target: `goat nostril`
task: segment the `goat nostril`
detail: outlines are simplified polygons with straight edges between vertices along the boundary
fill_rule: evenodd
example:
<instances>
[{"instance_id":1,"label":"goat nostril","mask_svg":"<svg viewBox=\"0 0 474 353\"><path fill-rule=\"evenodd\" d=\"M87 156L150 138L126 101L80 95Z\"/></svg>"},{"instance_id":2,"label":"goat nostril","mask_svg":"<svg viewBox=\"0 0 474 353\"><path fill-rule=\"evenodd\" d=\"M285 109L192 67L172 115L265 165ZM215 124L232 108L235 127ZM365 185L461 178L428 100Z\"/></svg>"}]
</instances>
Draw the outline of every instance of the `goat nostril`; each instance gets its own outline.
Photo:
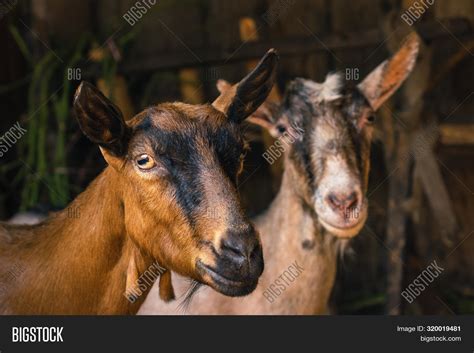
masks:
<instances>
[{"instance_id":1,"label":"goat nostril","mask_svg":"<svg viewBox=\"0 0 474 353\"><path fill-rule=\"evenodd\" d=\"M224 244L222 246L222 250L225 251L229 252L239 257L246 257L246 255L243 250L242 248L230 245Z\"/></svg>"},{"instance_id":2,"label":"goat nostril","mask_svg":"<svg viewBox=\"0 0 474 353\"><path fill-rule=\"evenodd\" d=\"M221 251L231 257L241 260L245 259L249 260L253 257L255 257L259 250L259 244L257 240L247 238L239 237L239 239L226 239L222 241L221 246Z\"/></svg>"},{"instance_id":3,"label":"goat nostril","mask_svg":"<svg viewBox=\"0 0 474 353\"><path fill-rule=\"evenodd\" d=\"M356 192L352 192L347 198L345 203L345 207L348 209L352 209L356 207L358 203L358 197Z\"/></svg>"},{"instance_id":4,"label":"goat nostril","mask_svg":"<svg viewBox=\"0 0 474 353\"><path fill-rule=\"evenodd\" d=\"M346 199L346 201L355 201L357 198L357 194L355 191L351 193Z\"/></svg>"},{"instance_id":5,"label":"goat nostril","mask_svg":"<svg viewBox=\"0 0 474 353\"><path fill-rule=\"evenodd\" d=\"M333 209L334 208L338 208L340 206L340 202L335 194L332 193L327 196L327 201Z\"/></svg>"},{"instance_id":6,"label":"goat nostril","mask_svg":"<svg viewBox=\"0 0 474 353\"><path fill-rule=\"evenodd\" d=\"M358 195L355 191L348 194L340 194L330 193L326 198L327 202L331 207L333 209L342 211L355 208L358 204Z\"/></svg>"}]
</instances>

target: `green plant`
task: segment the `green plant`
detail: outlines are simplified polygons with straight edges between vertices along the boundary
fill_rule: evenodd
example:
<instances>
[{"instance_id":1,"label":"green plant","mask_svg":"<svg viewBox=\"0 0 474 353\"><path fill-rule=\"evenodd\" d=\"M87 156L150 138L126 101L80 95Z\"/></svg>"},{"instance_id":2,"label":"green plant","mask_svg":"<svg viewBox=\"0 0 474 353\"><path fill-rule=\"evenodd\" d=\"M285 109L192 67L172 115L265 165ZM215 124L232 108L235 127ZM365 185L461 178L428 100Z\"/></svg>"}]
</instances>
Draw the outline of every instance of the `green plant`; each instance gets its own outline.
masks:
<instances>
[{"instance_id":1,"label":"green plant","mask_svg":"<svg viewBox=\"0 0 474 353\"><path fill-rule=\"evenodd\" d=\"M87 55L88 50L98 41L89 34L85 34L73 48L56 48L55 51L65 60L60 62L53 51L47 51L40 59L34 56L16 27L10 26L10 32L17 45L33 72L24 78L7 86L0 87L0 94L14 90L28 84L27 117L22 123L28 132L26 137L20 141L18 162L0 166L2 172L14 169L19 171L10 185L14 188L21 185L22 189L20 210L26 210L34 207L41 203L48 204L55 208L62 208L70 201L71 187L68 177L67 159L68 127L72 98L73 83L68 76L68 70L74 69ZM114 88L113 80L118 70L118 62L108 53L101 62L98 76L105 79L108 87ZM129 44L138 32L140 25L116 40L117 47L122 49ZM109 92L113 96L113 88Z\"/></svg>"},{"instance_id":2,"label":"green plant","mask_svg":"<svg viewBox=\"0 0 474 353\"><path fill-rule=\"evenodd\" d=\"M70 194L67 170L66 144L67 138L67 123L69 119L72 82L68 79L67 70L74 68L83 56L86 46L90 40L88 35L84 36L73 50L61 50L61 56L69 58L66 65L60 63L53 52L49 51L40 58L36 63L27 45L15 27L10 27L10 31L20 50L33 70L29 80L28 93L27 118L23 123L28 131L26 139L20 141L19 158L21 163L17 176L14 180L15 185L22 181L23 186L20 209L25 210L35 206L41 201L49 203L54 207L64 207L69 201ZM59 88L53 85L58 81L62 83Z\"/></svg>"},{"instance_id":3,"label":"green plant","mask_svg":"<svg viewBox=\"0 0 474 353\"><path fill-rule=\"evenodd\" d=\"M67 204L70 198L69 185L67 174L66 146L67 134L67 124L70 110L71 80L68 79L68 70L76 67L77 63L81 60L82 54L87 43L87 38L83 38L79 43L66 67L63 72L63 89L60 97L53 96L53 110L56 121L57 127L56 144L55 149L54 162L55 170L52 176L51 184L54 190L58 190L61 192L49 194L53 205L59 205L63 206Z\"/></svg>"}]
</instances>

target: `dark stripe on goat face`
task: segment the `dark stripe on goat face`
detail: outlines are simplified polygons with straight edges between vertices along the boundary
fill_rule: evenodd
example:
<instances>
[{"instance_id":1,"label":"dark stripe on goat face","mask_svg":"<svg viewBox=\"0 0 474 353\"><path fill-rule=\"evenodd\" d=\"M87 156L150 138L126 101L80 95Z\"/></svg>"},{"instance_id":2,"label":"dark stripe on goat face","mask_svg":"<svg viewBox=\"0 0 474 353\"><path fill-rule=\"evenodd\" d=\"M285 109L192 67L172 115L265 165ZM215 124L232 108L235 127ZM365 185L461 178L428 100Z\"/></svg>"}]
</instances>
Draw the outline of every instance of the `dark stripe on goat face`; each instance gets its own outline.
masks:
<instances>
[{"instance_id":1,"label":"dark stripe on goat face","mask_svg":"<svg viewBox=\"0 0 474 353\"><path fill-rule=\"evenodd\" d=\"M336 157L339 159L344 160L349 172L359 179L362 174L363 166L363 159L367 156L363 156L361 152L361 145L365 142L357 129L357 115L347 115L346 111L342 110L339 102L334 105L330 103L326 103L325 112L323 116L316 120L314 132L312 135L312 156L316 159L320 159L319 165L318 176L321 176L324 172L324 166L328 157ZM355 112L358 111L356 104L348 99L344 106Z\"/></svg>"},{"instance_id":2,"label":"dark stripe on goat face","mask_svg":"<svg viewBox=\"0 0 474 353\"><path fill-rule=\"evenodd\" d=\"M240 132L240 127L232 122L230 128L217 130L214 134L213 140L214 142L212 148L216 154L220 165L225 173L230 179L235 186L236 184L245 148L244 142Z\"/></svg>"},{"instance_id":3,"label":"dark stripe on goat face","mask_svg":"<svg viewBox=\"0 0 474 353\"><path fill-rule=\"evenodd\" d=\"M342 112L346 120L349 121L348 128L353 148L350 156L355 157L350 159L350 166L358 171L358 177L361 179L364 190L367 183L368 175L365 175L366 168L370 162L370 150L372 131L373 127L365 123L361 123L366 117L374 114L368 102L358 89L354 88L348 91L345 98L344 108Z\"/></svg>"},{"instance_id":4,"label":"dark stripe on goat face","mask_svg":"<svg viewBox=\"0 0 474 353\"><path fill-rule=\"evenodd\" d=\"M198 155L197 147L194 140L186 137L188 135L177 131L165 131L154 128L143 131L142 137L143 143L149 145L149 150L153 150L154 158L165 167L168 172L167 178L170 183L175 196L175 199L182 211L184 217L186 218L190 225L194 227L194 216L202 202L202 194L198 176L200 172L200 159Z\"/></svg>"},{"instance_id":5,"label":"dark stripe on goat face","mask_svg":"<svg viewBox=\"0 0 474 353\"><path fill-rule=\"evenodd\" d=\"M346 105L350 108L345 113L350 121L353 122L353 129L351 129L355 146L358 165L360 171L360 175L364 176L364 171L366 167L367 163L369 163L370 156L371 134L369 136L365 133L367 129L372 129L372 126L368 126L363 129L365 131L360 131L359 125L360 119L365 115L371 115L375 114L372 110L367 100L358 89L353 89L350 94L351 100L351 104ZM363 181L367 183L367 180Z\"/></svg>"},{"instance_id":6,"label":"dark stripe on goat face","mask_svg":"<svg viewBox=\"0 0 474 353\"><path fill-rule=\"evenodd\" d=\"M137 126L135 131L141 131L140 143L149 145L157 159L165 166L169 173L168 177L173 187L177 202L188 222L194 227L196 223L196 219L206 212L204 208L208 207L204 190L205 182L218 183L225 182L222 180L205 181L206 175L222 175L222 179L228 177L235 188L243 146L243 142L240 131L240 127L236 124L231 122L226 122L218 126L202 120L190 121L180 125L178 117L176 130L164 130L156 127L151 118L145 117ZM219 170L209 173L209 168Z\"/></svg>"},{"instance_id":7,"label":"dark stripe on goat face","mask_svg":"<svg viewBox=\"0 0 474 353\"><path fill-rule=\"evenodd\" d=\"M309 193L305 197L309 203L309 195L314 194L314 189L317 182L317 173L313 166L312 146L312 134L310 133L313 129L314 121L312 118L312 113L308 111L304 111L300 110L300 113L302 113L303 119L299 119L299 123L305 133L302 134L302 139L298 139L290 146L289 153L289 157L297 171L299 176L302 178L299 182L307 186L303 188ZM289 111L285 114L291 114Z\"/></svg>"},{"instance_id":8,"label":"dark stripe on goat face","mask_svg":"<svg viewBox=\"0 0 474 353\"><path fill-rule=\"evenodd\" d=\"M312 167L311 156L311 132L314 127L314 119L320 114L320 110L315 110L310 98L310 93L305 85L303 80L295 79L289 86L285 95L280 114L288 116L289 121L292 126L300 126L304 132L301 139L297 139L290 147L289 154L290 159L295 161L295 166L300 174L304 178L303 182L312 186L316 180Z\"/></svg>"}]
</instances>

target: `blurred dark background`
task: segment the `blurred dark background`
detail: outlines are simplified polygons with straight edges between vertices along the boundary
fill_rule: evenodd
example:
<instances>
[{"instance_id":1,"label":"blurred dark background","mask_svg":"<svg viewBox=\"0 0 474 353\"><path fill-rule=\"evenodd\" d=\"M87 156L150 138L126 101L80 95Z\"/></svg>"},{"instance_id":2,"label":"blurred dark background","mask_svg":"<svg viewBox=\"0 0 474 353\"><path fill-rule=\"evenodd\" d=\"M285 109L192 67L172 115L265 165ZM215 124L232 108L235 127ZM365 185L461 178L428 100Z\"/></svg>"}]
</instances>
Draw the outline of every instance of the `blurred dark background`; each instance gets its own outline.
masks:
<instances>
[{"instance_id":1,"label":"blurred dark background","mask_svg":"<svg viewBox=\"0 0 474 353\"><path fill-rule=\"evenodd\" d=\"M368 196L371 204L367 226L352 243L352 249L341 262L331 307L335 312L351 314L384 313L395 287L404 288L435 258L446 270L415 302L402 304L397 311L408 314L433 314L474 313L474 200L474 91L472 81L474 73L474 0L439 1L365 0L179 0L140 1L120 0L75 1L45 0L26 1L0 0L0 136L18 123L28 131L0 156L0 220L7 220L19 212L32 211L44 213L63 208L105 167L97 147L83 137L70 111L74 91L82 79L91 81L119 105L129 118L147 106L166 101L180 100L192 103L211 102L217 95L216 80L222 78L234 82L240 79L270 47L276 48L282 57L277 81L280 94L291 79L301 77L322 81L328 72L341 70L353 80L360 80L394 51L408 32L416 30L424 42L415 76L378 114L376 141L373 145L372 166ZM244 203L250 215L255 215L268 205L278 188L281 165L270 166L261 158L270 137L255 127L248 127L248 135L252 142L240 188ZM397 279L395 267L402 271L402 279Z\"/></svg>"}]
</instances>

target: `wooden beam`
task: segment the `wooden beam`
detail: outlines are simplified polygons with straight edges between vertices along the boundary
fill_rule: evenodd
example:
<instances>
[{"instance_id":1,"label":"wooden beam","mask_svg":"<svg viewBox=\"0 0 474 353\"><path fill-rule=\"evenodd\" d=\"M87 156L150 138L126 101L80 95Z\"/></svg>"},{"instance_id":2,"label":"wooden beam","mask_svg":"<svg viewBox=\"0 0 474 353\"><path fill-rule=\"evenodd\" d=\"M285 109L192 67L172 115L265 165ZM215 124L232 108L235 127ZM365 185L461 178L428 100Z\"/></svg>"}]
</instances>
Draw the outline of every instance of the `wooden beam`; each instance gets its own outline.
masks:
<instances>
[{"instance_id":1,"label":"wooden beam","mask_svg":"<svg viewBox=\"0 0 474 353\"><path fill-rule=\"evenodd\" d=\"M415 154L416 163L415 174L421 181L431 209L438 225L441 236L447 247L452 245L452 237L458 229L456 217L452 203L445 183L444 182L439 166L434 153L431 148L420 154Z\"/></svg>"},{"instance_id":2,"label":"wooden beam","mask_svg":"<svg viewBox=\"0 0 474 353\"><path fill-rule=\"evenodd\" d=\"M413 155L415 159L415 177L419 179L435 219L439 227L440 235L446 246L451 246L453 235L459 230L453 205L449 196L448 189L444 181L434 150L435 145L439 139L441 128L436 123L436 118L433 114L430 118L433 123L424 128L419 130L414 134L411 147Z\"/></svg>"},{"instance_id":3,"label":"wooden beam","mask_svg":"<svg viewBox=\"0 0 474 353\"><path fill-rule=\"evenodd\" d=\"M311 36L279 39L268 41L249 41L244 44L236 43L233 47L225 49L219 48L192 48L193 55L186 49L170 53L156 53L148 55L142 59L136 58L122 66L121 70L127 72L152 71L177 68L227 64L260 58L268 49L273 47L277 49L281 57L299 56L311 53L324 52L329 49L333 51L342 50L353 50L365 48L377 47L387 39L379 29L374 29L345 35L333 35L322 37L320 42ZM430 41L440 39L454 35L461 40L474 37L474 31L469 21L460 18L442 21L443 27L436 21L429 21L416 26L416 30L425 41ZM201 62L196 62L195 56L201 57Z\"/></svg>"},{"instance_id":4,"label":"wooden beam","mask_svg":"<svg viewBox=\"0 0 474 353\"><path fill-rule=\"evenodd\" d=\"M442 144L447 145L474 145L474 124L440 124L440 139Z\"/></svg>"}]
</instances>

